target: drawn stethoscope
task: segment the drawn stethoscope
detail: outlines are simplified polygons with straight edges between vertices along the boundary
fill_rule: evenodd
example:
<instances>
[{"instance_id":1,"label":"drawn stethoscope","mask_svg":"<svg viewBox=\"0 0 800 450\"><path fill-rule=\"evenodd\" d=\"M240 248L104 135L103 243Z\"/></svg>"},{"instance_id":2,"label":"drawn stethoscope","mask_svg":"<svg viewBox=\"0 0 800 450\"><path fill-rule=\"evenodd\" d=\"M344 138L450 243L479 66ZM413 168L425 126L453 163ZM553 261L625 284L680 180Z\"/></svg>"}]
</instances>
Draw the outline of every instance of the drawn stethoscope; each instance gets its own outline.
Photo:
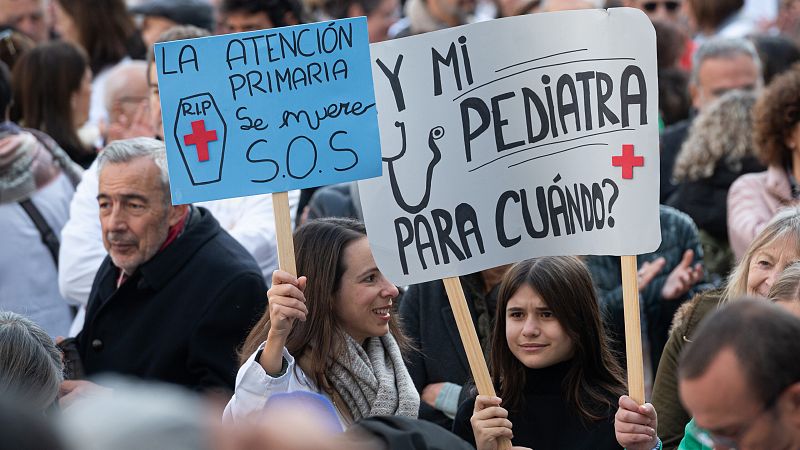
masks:
<instances>
[{"instance_id":1,"label":"drawn stethoscope","mask_svg":"<svg viewBox=\"0 0 800 450\"><path fill-rule=\"evenodd\" d=\"M382 160L388 164L389 177L393 195L398 205L405 211L411 214L416 214L426 208L430 199L433 171L434 167L441 161L441 152L436 142L445 135L443 126L436 126L430 130L428 138L428 146L433 154L433 159L428 165L426 173L425 184L425 192L420 202L415 205L409 205L402 196L395 171L394 163L404 156L407 149L407 143L405 123L397 121L394 126L400 128L402 145L400 153L393 157L383 157Z\"/></svg>"}]
</instances>

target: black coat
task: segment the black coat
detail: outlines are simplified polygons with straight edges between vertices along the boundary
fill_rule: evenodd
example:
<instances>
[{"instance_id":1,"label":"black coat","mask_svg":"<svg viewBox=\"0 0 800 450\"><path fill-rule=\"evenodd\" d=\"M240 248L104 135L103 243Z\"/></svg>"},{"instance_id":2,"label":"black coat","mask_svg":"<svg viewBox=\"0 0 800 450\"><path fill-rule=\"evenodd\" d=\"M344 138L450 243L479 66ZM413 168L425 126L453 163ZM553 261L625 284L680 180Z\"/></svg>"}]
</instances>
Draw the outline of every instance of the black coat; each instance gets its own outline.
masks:
<instances>
[{"instance_id":1,"label":"black coat","mask_svg":"<svg viewBox=\"0 0 800 450\"><path fill-rule=\"evenodd\" d=\"M471 450L472 446L449 431L423 420L419 420L401 416L373 416L357 422L349 431L365 433L377 439L387 448L393 450Z\"/></svg>"},{"instance_id":2,"label":"black coat","mask_svg":"<svg viewBox=\"0 0 800 450\"><path fill-rule=\"evenodd\" d=\"M236 351L252 326L266 310L266 287L258 266L251 255L223 229L206 209L193 209L182 235L144 264L117 289L116 282L120 272L107 256L99 268L89 298L84 329L78 336L78 350L87 375L111 372L174 383L195 389L224 388L232 391L238 366Z\"/></svg>"},{"instance_id":3,"label":"black coat","mask_svg":"<svg viewBox=\"0 0 800 450\"><path fill-rule=\"evenodd\" d=\"M614 429L614 416L616 409L608 407L596 409L605 409L605 419L593 422L584 421L574 406L567 403L563 380L573 362L568 361L540 369L527 369L521 404L516 411L509 411L508 419L512 422L514 437L511 444L538 450L622 450L616 439ZM453 433L475 446L475 440L470 421L474 410L475 398L473 397L461 404L454 422ZM615 404L617 400L609 395L609 401Z\"/></svg>"},{"instance_id":4,"label":"black coat","mask_svg":"<svg viewBox=\"0 0 800 450\"><path fill-rule=\"evenodd\" d=\"M679 183L666 202L666 204L686 213L692 218L698 228L705 231L717 239L728 242L727 221L727 197L730 186L739 176L748 173L759 172L767 169L753 157L746 157L742 159L740 170L735 171L731 169L723 162L719 163L711 177L694 181Z\"/></svg>"},{"instance_id":5,"label":"black coat","mask_svg":"<svg viewBox=\"0 0 800 450\"><path fill-rule=\"evenodd\" d=\"M410 286L400 301L400 315L404 332L412 341L418 351L412 351L407 359L407 367L417 389L421 394L426 385L442 382L449 382L462 385L471 378L467 357L458 330L453 312L441 280ZM480 273L460 277L473 321L477 329L477 314L474 304L474 292L480 288L482 281ZM419 418L434 422L449 430L453 422L440 411L421 400ZM490 316L494 317L496 301L496 289L487 298L487 304ZM461 399L466 399L466 389L462 389Z\"/></svg>"},{"instance_id":6,"label":"black coat","mask_svg":"<svg viewBox=\"0 0 800 450\"><path fill-rule=\"evenodd\" d=\"M660 136L660 203L664 203L675 190L676 188L672 181L672 175L676 159L680 149L687 137L695 116L689 118L674 124L664 129Z\"/></svg>"}]
</instances>

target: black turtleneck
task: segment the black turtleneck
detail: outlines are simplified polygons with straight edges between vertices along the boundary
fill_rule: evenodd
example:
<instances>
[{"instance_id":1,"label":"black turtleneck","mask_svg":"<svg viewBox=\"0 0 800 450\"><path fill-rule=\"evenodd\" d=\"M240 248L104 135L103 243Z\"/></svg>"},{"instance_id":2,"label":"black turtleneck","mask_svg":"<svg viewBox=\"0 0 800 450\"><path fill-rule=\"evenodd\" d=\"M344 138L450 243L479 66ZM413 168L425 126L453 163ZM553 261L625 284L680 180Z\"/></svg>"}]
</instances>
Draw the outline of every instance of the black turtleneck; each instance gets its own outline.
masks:
<instances>
[{"instance_id":1,"label":"black turtleneck","mask_svg":"<svg viewBox=\"0 0 800 450\"><path fill-rule=\"evenodd\" d=\"M607 419L595 422L586 422L572 405L567 404L562 382L571 364L570 360L542 369L527 369L523 404L519 405L517 411L509 411L509 418L513 425L513 444L539 450L620 450L621 448L616 441L613 427L615 410L609 410ZM454 421L453 432L475 446L474 435L469 421L473 412L475 399L472 397L461 404Z\"/></svg>"}]
</instances>

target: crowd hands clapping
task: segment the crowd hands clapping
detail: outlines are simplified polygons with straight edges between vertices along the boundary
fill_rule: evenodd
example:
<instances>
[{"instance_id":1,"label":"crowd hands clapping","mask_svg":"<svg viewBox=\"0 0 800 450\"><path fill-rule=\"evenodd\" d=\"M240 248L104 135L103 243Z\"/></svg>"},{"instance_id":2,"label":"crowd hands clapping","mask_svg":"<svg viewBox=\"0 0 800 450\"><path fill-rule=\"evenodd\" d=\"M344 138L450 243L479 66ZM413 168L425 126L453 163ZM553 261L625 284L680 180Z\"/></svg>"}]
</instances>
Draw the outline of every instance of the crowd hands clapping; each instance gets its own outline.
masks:
<instances>
[{"instance_id":1,"label":"crowd hands clapping","mask_svg":"<svg viewBox=\"0 0 800 450\"><path fill-rule=\"evenodd\" d=\"M800 449L800 249L800 147L799 0L479 0L277 0L271 3L254 0L0 0L0 230L4 236L0 261L0 449L246 449L499 448L505 438L521 449ZM627 396L619 260L611 257L541 257L461 277L477 334L498 396L477 394L441 280L399 289L380 272L373 259L353 183L289 194L296 226L297 275L278 269L271 199L261 196L177 206L170 205L153 43L366 15L371 43L497 17L570 9L625 6L642 9L653 21L658 38L662 246L653 253L639 256L638 284L642 309L646 398ZM22 203L33 204L46 224L37 224ZM98 377L105 372L132 378ZM61 239L42 239L49 231Z\"/></svg>"}]
</instances>

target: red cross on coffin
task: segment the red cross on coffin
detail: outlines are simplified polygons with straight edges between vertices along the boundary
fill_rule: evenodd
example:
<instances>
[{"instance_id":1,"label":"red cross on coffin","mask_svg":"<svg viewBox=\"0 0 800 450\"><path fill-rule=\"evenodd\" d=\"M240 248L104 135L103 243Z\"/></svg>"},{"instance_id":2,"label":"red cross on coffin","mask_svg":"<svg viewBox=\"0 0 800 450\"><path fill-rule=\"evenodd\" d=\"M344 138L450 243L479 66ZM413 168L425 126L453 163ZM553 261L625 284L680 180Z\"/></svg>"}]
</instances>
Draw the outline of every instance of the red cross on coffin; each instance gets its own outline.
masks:
<instances>
[{"instance_id":1,"label":"red cross on coffin","mask_svg":"<svg viewBox=\"0 0 800 450\"><path fill-rule=\"evenodd\" d=\"M208 143L217 140L217 135L216 130L205 131L205 120L198 120L191 123L192 133L184 136L184 143L187 145L193 145L196 147L198 162L204 162L209 160L209 151Z\"/></svg>"}]
</instances>

